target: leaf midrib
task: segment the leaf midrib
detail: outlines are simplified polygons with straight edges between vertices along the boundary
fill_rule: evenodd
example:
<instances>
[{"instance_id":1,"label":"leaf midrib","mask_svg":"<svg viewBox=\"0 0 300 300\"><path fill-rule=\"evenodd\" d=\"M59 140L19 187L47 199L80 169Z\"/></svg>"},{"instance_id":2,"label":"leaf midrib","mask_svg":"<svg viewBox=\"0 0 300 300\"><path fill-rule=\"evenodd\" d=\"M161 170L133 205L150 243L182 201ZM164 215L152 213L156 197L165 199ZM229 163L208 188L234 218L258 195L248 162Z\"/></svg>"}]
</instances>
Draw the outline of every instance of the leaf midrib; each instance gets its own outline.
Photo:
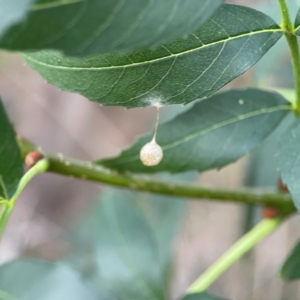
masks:
<instances>
[{"instance_id":1,"label":"leaf midrib","mask_svg":"<svg viewBox=\"0 0 300 300\"><path fill-rule=\"evenodd\" d=\"M276 111L285 110L290 110L292 109L291 105L279 105L281 106L277 106L265 108L250 112L221 122L213 125L201 130L195 132L177 140L171 143L166 144L164 145L160 145L163 150L166 150L170 148L178 145L196 137L206 134L209 132L234 123L249 118L257 116L261 114L267 113L271 113ZM122 161L115 164L113 165L119 165L133 161L137 160L139 157L139 155L135 155L130 157L129 156L127 160L122 160Z\"/></svg>"},{"instance_id":2,"label":"leaf midrib","mask_svg":"<svg viewBox=\"0 0 300 300\"><path fill-rule=\"evenodd\" d=\"M59 7L68 5L75 4L80 2L84 2L87 0L70 0L63 2L62 2L58 0L58 1L46 3L33 5L31 8L31 11L37 11L42 10Z\"/></svg>"},{"instance_id":3,"label":"leaf midrib","mask_svg":"<svg viewBox=\"0 0 300 300\"><path fill-rule=\"evenodd\" d=\"M224 39L207 44L202 45L198 47L188 50L174 54L172 54L151 60L146 61L142 62L133 63L126 65L113 66L105 67L80 67L72 66L74 67L53 65L48 63L42 62L27 55L23 53L22 55L27 59L32 62L43 66L52 68L56 69L67 70L88 70L93 71L106 70L132 67L139 66L160 61L167 60L174 57L176 58L208 47L223 43L226 43L233 40L245 37L268 32L274 33L277 32L282 32L282 34L284 29L278 28L276 29L268 29L260 30L229 37Z\"/></svg>"},{"instance_id":4,"label":"leaf midrib","mask_svg":"<svg viewBox=\"0 0 300 300\"><path fill-rule=\"evenodd\" d=\"M281 110L290 110L292 109L290 105L279 105L281 106L277 106L265 108L240 115L237 116L233 118L223 121L196 132L188 135L183 138L178 140L178 141L171 143L168 144L162 147L163 149L167 149L187 141L196 137L199 135L203 135L209 132L231 124L236 122L239 121L266 113L270 113Z\"/></svg>"}]
</instances>

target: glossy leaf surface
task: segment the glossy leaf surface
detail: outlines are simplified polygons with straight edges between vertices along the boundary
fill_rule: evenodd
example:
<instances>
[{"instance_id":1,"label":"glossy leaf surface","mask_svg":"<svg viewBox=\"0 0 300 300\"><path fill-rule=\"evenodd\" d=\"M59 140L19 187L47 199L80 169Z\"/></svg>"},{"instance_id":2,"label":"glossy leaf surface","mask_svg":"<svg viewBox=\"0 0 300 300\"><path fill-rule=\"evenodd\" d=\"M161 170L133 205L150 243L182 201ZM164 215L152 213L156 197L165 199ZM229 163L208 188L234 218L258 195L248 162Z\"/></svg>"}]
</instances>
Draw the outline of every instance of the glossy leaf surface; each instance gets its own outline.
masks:
<instances>
[{"instance_id":1,"label":"glossy leaf surface","mask_svg":"<svg viewBox=\"0 0 300 300\"><path fill-rule=\"evenodd\" d=\"M157 47L164 43L192 32L201 26L214 12L221 4L223 0L154 0L150 1L128 0L46 0L0 0L0 48L19 51L30 50L57 49L69 55L83 56L109 52L130 52L142 47Z\"/></svg>"},{"instance_id":2,"label":"glossy leaf surface","mask_svg":"<svg viewBox=\"0 0 300 300\"><path fill-rule=\"evenodd\" d=\"M246 154L265 139L276 127L291 108L284 98L278 94L255 89L237 91L231 91L217 94L196 104L189 110L179 115L172 120L158 127L157 142L163 149L164 157L161 163L155 167L146 167L140 162L139 155L141 147L152 139L152 134L139 138L133 146L123 151L118 157L99 161L104 166L121 171L141 172L148 173L165 171L172 172L182 172L190 170L204 171L209 169L220 168L235 161L242 156Z\"/></svg>"},{"instance_id":3,"label":"glossy leaf surface","mask_svg":"<svg viewBox=\"0 0 300 300\"><path fill-rule=\"evenodd\" d=\"M45 51L24 55L27 64L37 71L49 82L65 90L80 93L92 101L98 102L104 105L115 105L129 108L172 104L185 104L210 95L246 71L264 55L282 35L282 31L276 23L269 17L255 10L245 7L225 4L216 11L212 18L192 34L164 45L154 50L142 49L127 55L118 53L93 56L83 59L65 57L57 52Z\"/></svg>"}]
</instances>

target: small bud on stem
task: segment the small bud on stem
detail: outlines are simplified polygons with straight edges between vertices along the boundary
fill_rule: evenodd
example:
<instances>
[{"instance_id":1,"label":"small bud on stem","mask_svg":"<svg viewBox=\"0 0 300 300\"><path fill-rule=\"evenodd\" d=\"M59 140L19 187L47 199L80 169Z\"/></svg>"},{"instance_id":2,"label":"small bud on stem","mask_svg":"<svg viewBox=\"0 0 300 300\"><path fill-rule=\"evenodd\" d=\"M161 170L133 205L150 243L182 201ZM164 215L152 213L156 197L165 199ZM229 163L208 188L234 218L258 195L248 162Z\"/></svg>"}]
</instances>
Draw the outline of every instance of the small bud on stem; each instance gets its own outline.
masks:
<instances>
[{"instance_id":1,"label":"small bud on stem","mask_svg":"<svg viewBox=\"0 0 300 300\"><path fill-rule=\"evenodd\" d=\"M268 219L272 219L277 218L280 214L280 213L277 208L272 207L268 206L267 206L263 208L262 213L263 218Z\"/></svg>"},{"instance_id":2,"label":"small bud on stem","mask_svg":"<svg viewBox=\"0 0 300 300\"><path fill-rule=\"evenodd\" d=\"M26 155L25 160L25 164L28 168L32 168L37 162L43 158L43 154L37 151L33 151L31 152L30 152Z\"/></svg>"}]
</instances>

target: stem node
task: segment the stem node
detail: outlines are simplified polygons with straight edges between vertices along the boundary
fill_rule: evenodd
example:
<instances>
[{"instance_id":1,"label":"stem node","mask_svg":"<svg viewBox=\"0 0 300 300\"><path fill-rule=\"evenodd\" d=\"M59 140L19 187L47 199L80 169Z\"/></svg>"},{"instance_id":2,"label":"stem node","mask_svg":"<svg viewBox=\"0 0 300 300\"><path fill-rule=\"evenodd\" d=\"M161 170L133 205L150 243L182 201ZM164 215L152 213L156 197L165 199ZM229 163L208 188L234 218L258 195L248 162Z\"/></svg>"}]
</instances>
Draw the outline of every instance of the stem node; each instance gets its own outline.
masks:
<instances>
[{"instance_id":1,"label":"stem node","mask_svg":"<svg viewBox=\"0 0 300 300\"><path fill-rule=\"evenodd\" d=\"M296 93L296 101L293 106L295 117L298 117L300 114L300 55L298 42L297 38L294 33L294 27L291 21L287 4L285 0L278 0L278 2L281 14L282 23L281 28L285 30L285 35L290 51L292 63L294 74L295 87Z\"/></svg>"}]
</instances>

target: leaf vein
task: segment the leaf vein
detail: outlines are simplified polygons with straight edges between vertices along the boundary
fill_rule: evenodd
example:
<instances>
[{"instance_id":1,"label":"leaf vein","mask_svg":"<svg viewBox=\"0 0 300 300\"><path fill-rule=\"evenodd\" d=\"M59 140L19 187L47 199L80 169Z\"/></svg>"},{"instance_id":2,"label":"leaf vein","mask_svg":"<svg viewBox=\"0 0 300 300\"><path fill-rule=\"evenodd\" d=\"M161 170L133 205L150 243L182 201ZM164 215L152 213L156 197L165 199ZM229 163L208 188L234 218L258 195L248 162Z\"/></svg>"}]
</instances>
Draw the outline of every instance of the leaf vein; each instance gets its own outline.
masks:
<instances>
[{"instance_id":1,"label":"leaf vein","mask_svg":"<svg viewBox=\"0 0 300 300\"><path fill-rule=\"evenodd\" d=\"M71 66L54 65L37 60L28 55L24 54L22 55L30 61L37 64L56 69L69 70L85 70L94 71L103 70L116 69L126 67L130 67L143 65L160 61L168 59L173 56L177 57L209 47L215 45L228 42L232 40L238 39L246 36L265 33L270 32L273 34L277 32L279 33L283 33L283 31L280 27L276 29L271 29L255 31L248 33L242 34L225 39L224 39L207 44L188 50L178 53L163 57L150 60L143 62L139 62L132 64L128 65L124 65L105 67L78 67L74 66L70 67Z\"/></svg>"},{"instance_id":2,"label":"leaf vein","mask_svg":"<svg viewBox=\"0 0 300 300\"><path fill-rule=\"evenodd\" d=\"M107 17L106 21L99 26L92 34L79 48L79 52L83 52L84 51L95 42L100 35L111 25L113 21L121 10L126 2L126 0L120 0L119 2L112 11L110 15Z\"/></svg>"}]
</instances>

